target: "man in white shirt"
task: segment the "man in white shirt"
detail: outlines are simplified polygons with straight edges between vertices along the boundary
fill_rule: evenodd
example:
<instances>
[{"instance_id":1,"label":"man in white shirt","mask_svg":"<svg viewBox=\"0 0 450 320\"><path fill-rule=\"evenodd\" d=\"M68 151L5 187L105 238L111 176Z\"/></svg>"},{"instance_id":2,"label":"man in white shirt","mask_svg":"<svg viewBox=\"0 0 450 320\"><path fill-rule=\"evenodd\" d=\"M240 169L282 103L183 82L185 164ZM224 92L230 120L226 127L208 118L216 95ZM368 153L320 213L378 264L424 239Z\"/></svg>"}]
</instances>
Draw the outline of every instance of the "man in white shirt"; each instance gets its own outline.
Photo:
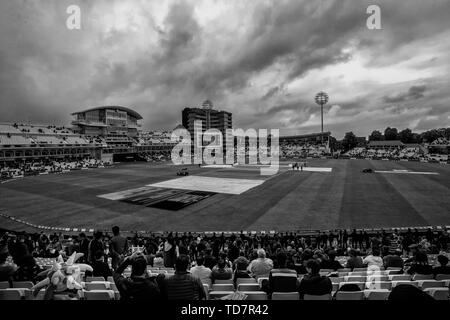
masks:
<instances>
[{"instance_id":1,"label":"man in white shirt","mask_svg":"<svg viewBox=\"0 0 450 320\"><path fill-rule=\"evenodd\" d=\"M261 277L269 277L270 271L272 270L273 266L273 262L270 258L266 258L266 254L264 249L258 249L257 253L258 257L257 259L251 261L247 269L250 271L251 275L257 279Z\"/></svg>"},{"instance_id":2,"label":"man in white shirt","mask_svg":"<svg viewBox=\"0 0 450 320\"><path fill-rule=\"evenodd\" d=\"M197 265L191 268L190 271L191 275L200 279L202 283L203 284L207 284L210 289L212 285L211 278L211 269L204 266L204 257L200 255L196 258Z\"/></svg>"}]
</instances>

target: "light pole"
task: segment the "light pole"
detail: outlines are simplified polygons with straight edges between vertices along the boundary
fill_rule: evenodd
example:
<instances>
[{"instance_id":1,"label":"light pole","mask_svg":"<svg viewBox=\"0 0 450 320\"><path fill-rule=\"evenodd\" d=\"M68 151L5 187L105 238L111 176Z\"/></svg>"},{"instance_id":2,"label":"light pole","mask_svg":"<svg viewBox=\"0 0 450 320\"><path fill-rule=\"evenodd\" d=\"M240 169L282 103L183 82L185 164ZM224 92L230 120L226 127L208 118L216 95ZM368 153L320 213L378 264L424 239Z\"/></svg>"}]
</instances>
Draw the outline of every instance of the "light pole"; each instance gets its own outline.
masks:
<instances>
[{"instance_id":1,"label":"light pole","mask_svg":"<svg viewBox=\"0 0 450 320\"><path fill-rule=\"evenodd\" d=\"M317 104L321 106L321 141L323 144L323 105L325 105L328 101L329 97L328 94L322 91L318 93L317 93L315 97L315 101Z\"/></svg>"}]
</instances>

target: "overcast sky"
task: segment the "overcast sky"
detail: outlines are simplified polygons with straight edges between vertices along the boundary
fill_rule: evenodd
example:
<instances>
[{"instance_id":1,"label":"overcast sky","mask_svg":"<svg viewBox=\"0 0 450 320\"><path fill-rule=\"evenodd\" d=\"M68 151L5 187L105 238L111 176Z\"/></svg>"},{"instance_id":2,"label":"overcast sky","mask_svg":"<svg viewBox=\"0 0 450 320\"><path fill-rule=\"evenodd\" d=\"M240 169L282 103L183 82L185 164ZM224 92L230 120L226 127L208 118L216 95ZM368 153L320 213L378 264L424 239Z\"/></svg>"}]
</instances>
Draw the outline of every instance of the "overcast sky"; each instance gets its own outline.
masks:
<instances>
[{"instance_id":1,"label":"overcast sky","mask_svg":"<svg viewBox=\"0 0 450 320\"><path fill-rule=\"evenodd\" d=\"M368 1L232 0L118 1L15 0L0 2L0 121L26 121L69 125L72 112L99 105L123 105L134 109L144 117L144 129L172 129L181 122L181 110L187 106L198 106L206 99L212 100L216 108L233 112L234 127L249 128L280 128L285 133L307 133L320 131L320 108L312 101L316 92L323 90L329 94L330 102L325 108L325 128L339 139L350 129L358 135L367 135L374 129L384 129L387 125L419 131L450 125L450 0ZM381 7L382 30L367 30L367 6L376 3ZM71 3L81 7L81 30L70 30L66 28L67 8Z\"/></svg>"}]
</instances>

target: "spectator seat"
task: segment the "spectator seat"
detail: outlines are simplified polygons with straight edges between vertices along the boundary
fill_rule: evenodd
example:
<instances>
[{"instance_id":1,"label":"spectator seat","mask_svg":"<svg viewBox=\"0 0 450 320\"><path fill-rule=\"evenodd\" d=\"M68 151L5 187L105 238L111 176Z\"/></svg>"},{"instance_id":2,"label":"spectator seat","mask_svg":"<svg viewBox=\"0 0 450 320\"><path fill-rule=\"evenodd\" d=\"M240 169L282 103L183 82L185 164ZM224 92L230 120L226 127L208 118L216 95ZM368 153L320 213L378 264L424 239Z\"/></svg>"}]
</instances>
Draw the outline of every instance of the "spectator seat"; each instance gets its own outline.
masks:
<instances>
[{"instance_id":1,"label":"spectator seat","mask_svg":"<svg viewBox=\"0 0 450 320\"><path fill-rule=\"evenodd\" d=\"M273 300L299 300L299 293L297 292L273 292L271 298Z\"/></svg>"},{"instance_id":2,"label":"spectator seat","mask_svg":"<svg viewBox=\"0 0 450 320\"><path fill-rule=\"evenodd\" d=\"M259 284L250 283L246 284L244 283L238 285L238 291L260 291L261 288L260 288Z\"/></svg>"},{"instance_id":3,"label":"spectator seat","mask_svg":"<svg viewBox=\"0 0 450 320\"><path fill-rule=\"evenodd\" d=\"M397 281L392 281L392 288L396 287L398 285L403 284L412 285L416 287L418 287L418 281L410 281L404 280L401 280Z\"/></svg>"},{"instance_id":4,"label":"spectator seat","mask_svg":"<svg viewBox=\"0 0 450 320\"><path fill-rule=\"evenodd\" d=\"M362 291L347 291L349 292L343 291L338 291L336 294L336 300L363 300L364 298L364 292Z\"/></svg>"},{"instance_id":5,"label":"spectator seat","mask_svg":"<svg viewBox=\"0 0 450 320\"><path fill-rule=\"evenodd\" d=\"M376 289L372 290L366 290L364 291L364 295L367 300L387 300L388 297L390 293L390 290L384 289Z\"/></svg>"},{"instance_id":6,"label":"spectator seat","mask_svg":"<svg viewBox=\"0 0 450 320\"><path fill-rule=\"evenodd\" d=\"M401 275L389 275L390 280L393 281L406 281L411 280L411 275L403 274Z\"/></svg>"},{"instance_id":7,"label":"spectator seat","mask_svg":"<svg viewBox=\"0 0 450 320\"><path fill-rule=\"evenodd\" d=\"M13 281L13 288L23 288L30 289L34 286L33 282L29 281Z\"/></svg>"},{"instance_id":8,"label":"spectator seat","mask_svg":"<svg viewBox=\"0 0 450 320\"><path fill-rule=\"evenodd\" d=\"M246 294L247 296L246 300L267 300L267 296L266 292L260 291L243 291L242 293Z\"/></svg>"},{"instance_id":9,"label":"spectator seat","mask_svg":"<svg viewBox=\"0 0 450 320\"><path fill-rule=\"evenodd\" d=\"M211 288L211 291L234 291L234 287L233 284L213 284Z\"/></svg>"},{"instance_id":10,"label":"spectator seat","mask_svg":"<svg viewBox=\"0 0 450 320\"><path fill-rule=\"evenodd\" d=\"M95 290L89 291L83 290L83 293L84 299L89 300L114 300L115 298L115 296L114 291L110 290Z\"/></svg>"},{"instance_id":11,"label":"spectator seat","mask_svg":"<svg viewBox=\"0 0 450 320\"><path fill-rule=\"evenodd\" d=\"M244 283L257 283L257 280L254 278L239 278L236 280L236 284L238 285Z\"/></svg>"},{"instance_id":12,"label":"spectator seat","mask_svg":"<svg viewBox=\"0 0 450 320\"><path fill-rule=\"evenodd\" d=\"M424 280L422 281L418 281L419 289L420 287L423 291L424 290L428 288L438 288L446 286L444 281L428 280Z\"/></svg>"},{"instance_id":13,"label":"spectator seat","mask_svg":"<svg viewBox=\"0 0 450 320\"><path fill-rule=\"evenodd\" d=\"M331 294L319 295L312 295L306 294L303 296L303 300L331 300L332 298Z\"/></svg>"},{"instance_id":14,"label":"spectator seat","mask_svg":"<svg viewBox=\"0 0 450 320\"><path fill-rule=\"evenodd\" d=\"M449 288L445 288L429 288L423 290L427 293L435 299L438 300L448 300L449 298Z\"/></svg>"},{"instance_id":15,"label":"spectator seat","mask_svg":"<svg viewBox=\"0 0 450 320\"><path fill-rule=\"evenodd\" d=\"M0 289L0 300L20 300L24 298L24 297L22 294L21 290L17 289L9 288L7 289Z\"/></svg>"},{"instance_id":16,"label":"spectator seat","mask_svg":"<svg viewBox=\"0 0 450 320\"><path fill-rule=\"evenodd\" d=\"M430 280L434 278L435 277L431 274L429 275L419 274L415 274L412 279L415 281L420 280Z\"/></svg>"},{"instance_id":17,"label":"spectator seat","mask_svg":"<svg viewBox=\"0 0 450 320\"><path fill-rule=\"evenodd\" d=\"M436 280L450 280L450 274L437 274L436 276Z\"/></svg>"}]
</instances>

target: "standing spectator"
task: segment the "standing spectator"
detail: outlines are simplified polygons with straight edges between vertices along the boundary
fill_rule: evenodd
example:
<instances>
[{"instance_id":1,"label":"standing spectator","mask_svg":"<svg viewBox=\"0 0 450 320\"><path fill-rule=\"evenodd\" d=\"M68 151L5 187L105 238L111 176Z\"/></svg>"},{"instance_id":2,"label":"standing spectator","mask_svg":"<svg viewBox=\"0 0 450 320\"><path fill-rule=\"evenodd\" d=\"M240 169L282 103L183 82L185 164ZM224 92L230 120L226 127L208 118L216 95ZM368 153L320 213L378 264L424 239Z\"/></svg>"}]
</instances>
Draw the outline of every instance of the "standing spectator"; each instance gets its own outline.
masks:
<instances>
[{"instance_id":1,"label":"standing spectator","mask_svg":"<svg viewBox=\"0 0 450 320\"><path fill-rule=\"evenodd\" d=\"M164 266L173 268L175 263L176 257L176 247L175 242L172 236L170 234L164 243Z\"/></svg>"},{"instance_id":2,"label":"standing spectator","mask_svg":"<svg viewBox=\"0 0 450 320\"><path fill-rule=\"evenodd\" d=\"M144 255L140 252L137 252L132 255L124 259L120 266L114 271L113 275L114 281L120 294L121 300L158 300L162 298L157 284L154 279L149 277L146 269L147 263ZM123 271L131 264L132 268L131 275L128 279L122 275Z\"/></svg>"},{"instance_id":3,"label":"standing spectator","mask_svg":"<svg viewBox=\"0 0 450 320\"><path fill-rule=\"evenodd\" d=\"M92 263L93 272L93 276L97 277L101 277L105 278L105 281L109 276L113 276L111 270L109 266L105 261L104 256L104 252L100 250L96 252L95 256L95 260L93 264Z\"/></svg>"},{"instance_id":4,"label":"standing spectator","mask_svg":"<svg viewBox=\"0 0 450 320\"><path fill-rule=\"evenodd\" d=\"M110 242L109 248L112 260L111 259L112 269L116 269L119 263L121 262L128 250L128 242L126 238L120 235L120 228L117 226L112 227L113 237Z\"/></svg>"},{"instance_id":5,"label":"standing spectator","mask_svg":"<svg viewBox=\"0 0 450 320\"><path fill-rule=\"evenodd\" d=\"M88 247L88 263L92 265L95 261L95 253L99 251L105 252L104 251L104 246L102 241L103 233L100 231L96 231L94 234L94 239L91 240Z\"/></svg>"},{"instance_id":6,"label":"standing spectator","mask_svg":"<svg viewBox=\"0 0 450 320\"><path fill-rule=\"evenodd\" d=\"M189 263L189 257L186 255L181 255L176 259L175 266L176 271L174 275L168 278L163 275L159 275L164 278L160 281L161 292L164 298L165 297L170 300L203 300L206 298L206 294L200 279L189 274L187 270Z\"/></svg>"},{"instance_id":7,"label":"standing spectator","mask_svg":"<svg viewBox=\"0 0 450 320\"><path fill-rule=\"evenodd\" d=\"M270 258L266 258L266 253L264 249L259 249L258 248L257 253L258 258L250 262L248 269L250 271L251 275L257 279L261 277L268 277L270 273L270 271L273 267L273 262Z\"/></svg>"},{"instance_id":8,"label":"standing spectator","mask_svg":"<svg viewBox=\"0 0 450 320\"><path fill-rule=\"evenodd\" d=\"M204 266L204 257L199 255L196 261L197 265L191 268L190 271L191 275L200 279L202 283L203 284L207 284L210 289L212 284L211 279L211 272L212 272L210 268Z\"/></svg>"},{"instance_id":9,"label":"standing spectator","mask_svg":"<svg viewBox=\"0 0 450 320\"><path fill-rule=\"evenodd\" d=\"M318 261L313 259L309 259L306 264L306 267L308 274L303 277L300 283L298 291L302 300L305 294L312 295L320 295L331 294L332 290L332 285L331 281L328 277L319 275L320 269L320 265Z\"/></svg>"},{"instance_id":10,"label":"standing spectator","mask_svg":"<svg viewBox=\"0 0 450 320\"><path fill-rule=\"evenodd\" d=\"M223 259L219 259L217 266L216 266L212 269L211 278L213 284L216 280L227 280L232 279L232 275L233 275L232 271L227 265L226 261Z\"/></svg>"},{"instance_id":11,"label":"standing spectator","mask_svg":"<svg viewBox=\"0 0 450 320\"><path fill-rule=\"evenodd\" d=\"M85 233L83 232L79 234L79 252L82 253L83 253L83 255L80 259L80 262L88 262L87 259L88 259L89 251L89 241L87 238Z\"/></svg>"},{"instance_id":12,"label":"standing spectator","mask_svg":"<svg viewBox=\"0 0 450 320\"><path fill-rule=\"evenodd\" d=\"M5 245L3 248L0 248L0 282L4 281L8 281L11 286L13 279L14 273L16 272L17 268L18 267L14 264L7 263L7 259L9 255L8 249Z\"/></svg>"}]
</instances>

